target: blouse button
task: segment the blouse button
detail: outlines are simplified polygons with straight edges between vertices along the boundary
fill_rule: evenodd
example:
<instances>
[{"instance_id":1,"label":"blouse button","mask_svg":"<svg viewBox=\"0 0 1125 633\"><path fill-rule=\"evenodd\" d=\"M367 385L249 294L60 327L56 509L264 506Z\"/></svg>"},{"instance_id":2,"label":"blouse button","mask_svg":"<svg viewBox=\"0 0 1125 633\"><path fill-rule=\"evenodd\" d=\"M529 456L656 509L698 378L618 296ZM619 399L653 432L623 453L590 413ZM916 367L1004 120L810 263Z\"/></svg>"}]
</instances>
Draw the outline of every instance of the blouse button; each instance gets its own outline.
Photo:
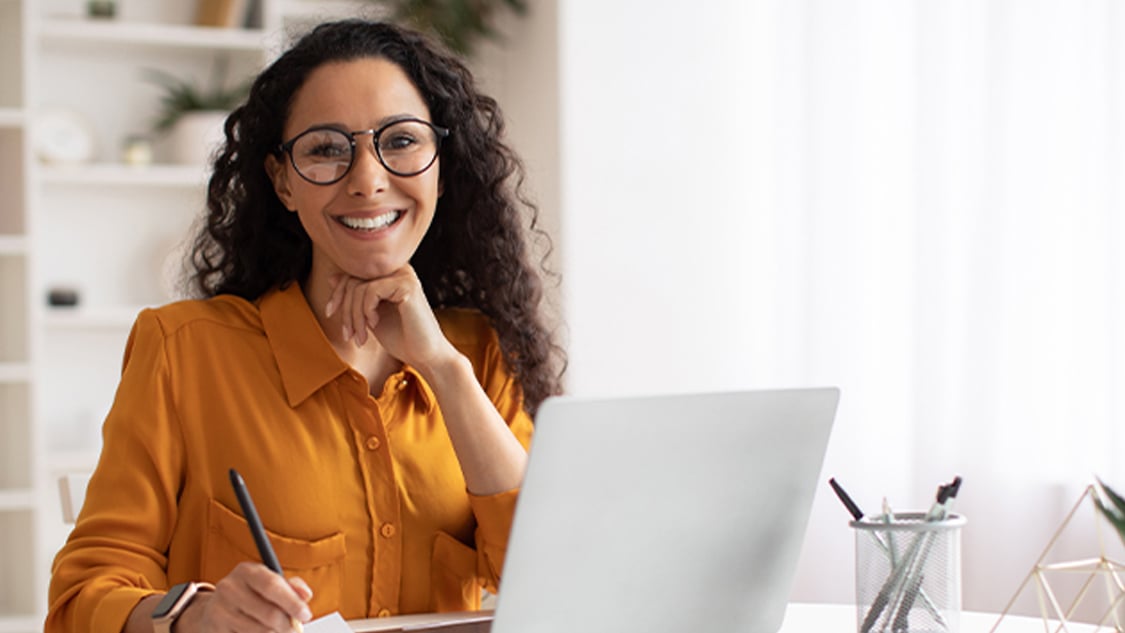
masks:
<instances>
[{"instance_id":1,"label":"blouse button","mask_svg":"<svg viewBox=\"0 0 1125 633\"><path fill-rule=\"evenodd\" d=\"M376 450L380 447L381 443L378 437L374 436L369 436L365 442L366 448L372 451Z\"/></svg>"},{"instance_id":2,"label":"blouse button","mask_svg":"<svg viewBox=\"0 0 1125 633\"><path fill-rule=\"evenodd\" d=\"M378 611L376 615L380 618L385 618L391 616L391 610L384 608Z\"/></svg>"},{"instance_id":3,"label":"blouse button","mask_svg":"<svg viewBox=\"0 0 1125 633\"><path fill-rule=\"evenodd\" d=\"M380 533L386 538L390 538L394 536L396 532L395 526L391 523L384 523L380 529Z\"/></svg>"}]
</instances>

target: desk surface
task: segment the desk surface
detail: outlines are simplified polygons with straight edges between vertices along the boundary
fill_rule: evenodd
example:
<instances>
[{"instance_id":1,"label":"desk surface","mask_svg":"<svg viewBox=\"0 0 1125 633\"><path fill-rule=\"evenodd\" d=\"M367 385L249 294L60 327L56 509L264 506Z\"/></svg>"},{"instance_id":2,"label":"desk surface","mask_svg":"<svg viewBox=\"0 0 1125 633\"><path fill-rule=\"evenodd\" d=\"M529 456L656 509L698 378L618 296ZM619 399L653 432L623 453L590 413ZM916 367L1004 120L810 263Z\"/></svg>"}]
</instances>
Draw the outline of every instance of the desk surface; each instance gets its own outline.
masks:
<instances>
[{"instance_id":1,"label":"desk surface","mask_svg":"<svg viewBox=\"0 0 1125 633\"><path fill-rule=\"evenodd\" d=\"M459 614L427 614L354 621L348 623L356 633L403 631L405 627L423 627L420 631L432 631L436 633L476 633L487 628L481 626L482 620L487 621L488 613L463 613ZM817 604L793 603L788 606L783 624L778 633L807 633L813 631L824 633L855 633L857 624L855 606L843 604ZM1040 633L1057 630L1057 625L1045 630L1042 619L1022 616L1006 616L995 633ZM998 622L999 615L990 613L965 612L961 614L960 633L989 633ZM1096 626L1068 624L1067 630L1071 633L1091 633L1097 630ZM1112 627L1103 627L1100 631L1113 631Z\"/></svg>"},{"instance_id":2,"label":"desk surface","mask_svg":"<svg viewBox=\"0 0 1125 633\"><path fill-rule=\"evenodd\" d=\"M804 633L812 631L827 632L854 633L857 629L857 615L854 605L832 604L809 604L793 603L787 608L785 620L778 633ZM1036 633L1053 632L1057 630L1057 623L1049 628L1045 628L1043 620L1039 618L1007 615L996 629L996 633ZM962 612L960 620L960 633L989 633L999 620L999 615L994 613ZM1067 630L1071 633L1091 633L1098 628L1091 625L1068 623ZM1112 627L1102 627L1102 631L1113 631Z\"/></svg>"}]
</instances>

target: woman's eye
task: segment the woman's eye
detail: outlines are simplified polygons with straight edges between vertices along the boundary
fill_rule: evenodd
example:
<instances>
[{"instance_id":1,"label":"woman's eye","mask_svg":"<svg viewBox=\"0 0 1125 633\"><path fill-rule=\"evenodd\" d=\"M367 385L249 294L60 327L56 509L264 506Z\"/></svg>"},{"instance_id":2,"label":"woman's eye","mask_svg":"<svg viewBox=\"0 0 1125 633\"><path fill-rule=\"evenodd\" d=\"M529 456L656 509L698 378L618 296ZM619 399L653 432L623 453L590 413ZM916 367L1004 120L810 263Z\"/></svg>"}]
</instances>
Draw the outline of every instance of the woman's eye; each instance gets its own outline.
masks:
<instances>
[{"instance_id":1,"label":"woman's eye","mask_svg":"<svg viewBox=\"0 0 1125 633\"><path fill-rule=\"evenodd\" d=\"M404 134L397 134L382 140L381 145L384 150L401 150L406 149L416 144L417 140L413 136Z\"/></svg>"},{"instance_id":2,"label":"woman's eye","mask_svg":"<svg viewBox=\"0 0 1125 633\"><path fill-rule=\"evenodd\" d=\"M305 154L316 157L333 158L337 158L342 156L346 156L349 150L348 146L336 143L324 142L313 146Z\"/></svg>"}]
</instances>

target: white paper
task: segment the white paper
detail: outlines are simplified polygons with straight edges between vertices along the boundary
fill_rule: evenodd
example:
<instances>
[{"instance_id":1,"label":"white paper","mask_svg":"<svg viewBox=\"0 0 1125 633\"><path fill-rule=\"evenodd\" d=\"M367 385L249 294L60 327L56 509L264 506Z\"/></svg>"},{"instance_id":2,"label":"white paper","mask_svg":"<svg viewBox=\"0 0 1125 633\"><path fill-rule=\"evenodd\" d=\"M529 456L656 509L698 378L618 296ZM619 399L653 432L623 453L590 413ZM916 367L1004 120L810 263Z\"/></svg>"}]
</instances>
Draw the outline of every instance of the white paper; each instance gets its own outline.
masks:
<instances>
[{"instance_id":1,"label":"white paper","mask_svg":"<svg viewBox=\"0 0 1125 633\"><path fill-rule=\"evenodd\" d=\"M334 612L312 621L304 625L303 629L305 633L352 633L352 629L346 622L339 612Z\"/></svg>"}]
</instances>

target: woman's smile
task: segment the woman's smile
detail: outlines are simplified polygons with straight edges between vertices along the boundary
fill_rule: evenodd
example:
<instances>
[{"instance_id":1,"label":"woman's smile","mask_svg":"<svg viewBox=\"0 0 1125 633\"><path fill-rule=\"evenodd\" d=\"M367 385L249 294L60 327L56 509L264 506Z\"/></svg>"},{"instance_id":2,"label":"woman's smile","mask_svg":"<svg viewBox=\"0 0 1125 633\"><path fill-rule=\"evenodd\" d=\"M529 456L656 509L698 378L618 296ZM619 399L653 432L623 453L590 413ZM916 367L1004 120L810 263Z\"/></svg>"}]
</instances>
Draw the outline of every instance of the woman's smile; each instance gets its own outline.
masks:
<instances>
[{"instance_id":1,"label":"woman's smile","mask_svg":"<svg viewBox=\"0 0 1125 633\"><path fill-rule=\"evenodd\" d=\"M405 214L405 210L391 210L374 216L354 216L350 215L340 216L336 218L338 222L349 229L363 233L371 233L385 229L397 223Z\"/></svg>"}]
</instances>

